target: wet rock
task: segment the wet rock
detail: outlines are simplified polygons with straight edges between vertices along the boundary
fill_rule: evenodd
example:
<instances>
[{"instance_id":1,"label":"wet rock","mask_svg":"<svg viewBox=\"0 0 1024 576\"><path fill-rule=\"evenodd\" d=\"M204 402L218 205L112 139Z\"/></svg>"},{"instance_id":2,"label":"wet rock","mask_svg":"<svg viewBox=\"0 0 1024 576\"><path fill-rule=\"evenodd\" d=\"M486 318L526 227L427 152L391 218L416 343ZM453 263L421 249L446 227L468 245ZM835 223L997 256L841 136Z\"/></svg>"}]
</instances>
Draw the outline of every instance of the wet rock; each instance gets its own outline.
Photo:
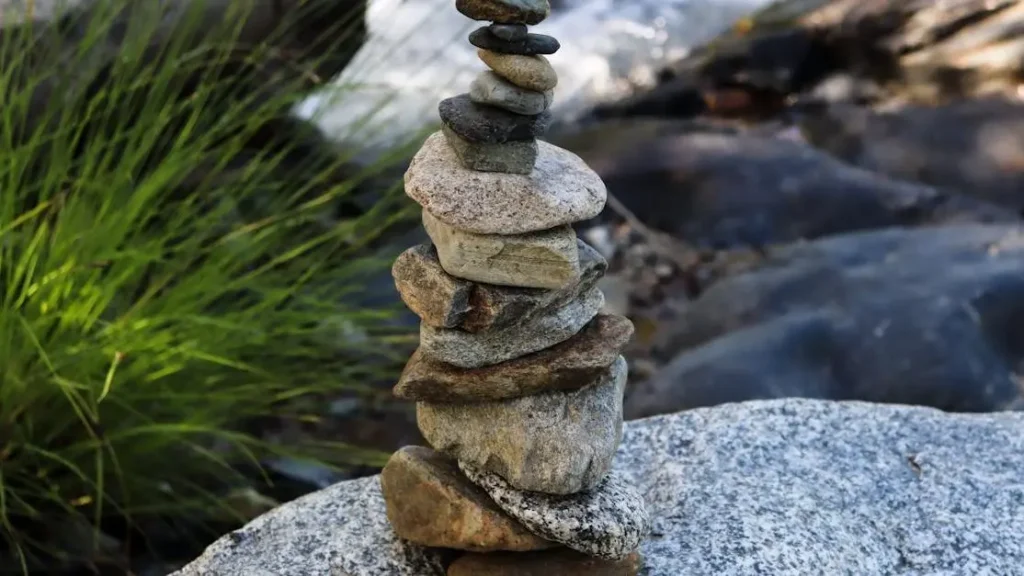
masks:
<instances>
[{"instance_id":1,"label":"wet rock","mask_svg":"<svg viewBox=\"0 0 1024 576\"><path fill-rule=\"evenodd\" d=\"M469 95L474 102L495 106L517 114L534 115L542 113L551 106L553 99L553 91L539 92L521 88L505 80L493 72L486 71L477 76L471 85Z\"/></svg>"},{"instance_id":2,"label":"wet rock","mask_svg":"<svg viewBox=\"0 0 1024 576\"><path fill-rule=\"evenodd\" d=\"M553 550L544 552L528 553L517 553L468 554L458 558L449 568L446 576L634 576L638 574L642 564L642 557L638 554L633 554L621 561L606 561L568 550Z\"/></svg>"},{"instance_id":3,"label":"wet rock","mask_svg":"<svg viewBox=\"0 0 1024 576\"><path fill-rule=\"evenodd\" d=\"M456 0L456 9L464 15L474 20L489 21L505 24L522 24L535 25L546 19L550 12L550 6L548 0Z\"/></svg>"},{"instance_id":4,"label":"wet rock","mask_svg":"<svg viewBox=\"0 0 1024 576\"><path fill-rule=\"evenodd\" d=\"M600 290L592 288L579 299L570 301L548 314L535 316L529 320L507 329L473 333L450 329L437 329L421 324L420 337L420 351L427 358L460 368L477 368L501 363L546 349L566 341L582 330L585 325L592 321L604 305L604 297Z\"/></svg>"},{"instance_id":5,"label":"wet rock","mask_svg":"<svg viewBox=\"0 0 1024 576\"><path fill-rule=\"evenodd\" d=\"M548 230L514 235L476 234L459 230L443 223L424 210L421 215L424 227L435 247L442 268L450 275L473 281L505 286L535 288L561 289L579 279L579 261L575 232L571 226L565 225Z\"/></svg>"},{"instance_id":6,"label":"wet rock","mask_svg":"<svg viewBox=\"0 0 1024 576\"><path fill-rule=\"evenodd\" d=\"M463 138L450 129L447 125L442 124L442 131L448 143L456 154L464 167L470 170L485 172L507 173L529 175L533 170L539 151L536 140L529 140L511 141L500 143L474 142Z\"/></svg>"},{"instance_id":7,"label":"wet rock","mask_svg":"<svg viewBox=\"0 0 1024 576\"><path fill-rule=\"evenodd\" d=\"M561 48L558 40L551 36L539 34L527 34L525 38L514 40L500 38L491 27L483 27L476 30L469 35L469 42L478 48L502 54L535 55L550 55L555 53Z\"/></svg>"},{"instance_id":8,"label":"wet rock","mask_svg":"<svg viewBox=\"0 0 1024 576\"><path fill-rule=\"evenodd\" d=\"M528 35L528 27L523 24L492 24L486 28L491 34L499 39L506 41L518 41L526 39Z\"/></svg>"},{"instance_id":9,"label":"wet rock","mask_svg":"<svg viewBox=\"0 0 1024 576\"><path fill-rule=\"evenodd\" d=\"M650 531L650 521L642 496L626 477L614 470L595 487L587 491L567 496L555 496L517 490L511 487L500 477L460 463L460 467L470 480L484 489L497 505L537 534L590 556L610 560L626 559L637 550Z\"/></svg>"},{"instance_id":10,"label":"wet rock","mask_svg":"<svg viewBox=\"0 0 1024 576\"><path fill-rule=\"evenodd\" d=\"M394 453L380 474L381 489L386 505L387 517L396 534L405 540L424 546L484 552L495 551L526 551L547 549L557 545L552 542L538 537L500 510L484 491L468 480L460 471L456 462L426 447L407 446Z\"/></svg>"},{"instance_id":11,"label":"wet rock","mask_svg":"<svg viewBox=\"0 0 1024 576\"><path fill-rule=\"evenodd\" d=\"M754 270L719 280L681 311L663 330L656 347L659 360L669 362L658 375L633 387L626 404L628 417L634 418L749 399L803 397L933 406L944 410L974 412L1023 409L1024 401L1024 228L1012 226L961 225L926 229L892 229L848 235L768 250L768 258Z\"/></svg>"},{"instance_id":12,"label":"wet rock","mask_svg":"<svg viewBox=\"0 0 1024 576\"><path fill-rule=\"evenodd\" d=\"M473 142L499 144L513 141L530 141L544 134L551 121L550 113L546 112L529 116L513 113L496 107L478 104L472 100L467 93L440 101L438 110L441 120L450 130L464 139Z\"/></svg>"},{"instance_id":13,"label":"wet rock","mask_svg":"<svg viewBox=\"0 0 1024 576\"><path fill-rule=\"evenodd\" d=\"M597 382L579 390L570 392L553 392L509 400L473 404L417 403L417 420L421 431L431 446L464 462L497 474L517 489L557 494L570 494L595 487L609 471L621 434L621 403L627 375L626 361L620 357Z\"/></svg>"},{"instance_id":14,"label":"wet rock","mask_svg":"<svg viewBox=\"0 0 1024 576\"><path fill-rule=\"evenodd\" d=\"M554 89L558 81L557 74L546 58L541 55L532 55L504 54L482 49L478 49L478 55L481 60L498 75L515 85L525 89L540 92L544 92Z\"/></svg>"},{"instance_id":15,"label":"wet rock","mask_svg":"<svg viewBox=\"0 0 1024 576\"><path fill-rule=\"evenodd\" d=\"M428 138L414 158L405 174L405 192L438 220L456 229L479 234L519 234L549 229L594 217L604 208L607 192L602 179L576 155L546 143L539 141L539 156L533 172L528 175L514 175L477 172L464 168L442 134L438 132Z\"/></svg>"},{"instance_id":16,"label":"wet rock","mask_svg":"<svg viewBox=\"0 0 1024 576\"><path fill-rule=\"evenodd\" d=\"M606 374L633 333L632 323L622 316L601 315L596 318L578 334L562 343L536 353L499 364L470 369L461 368L433 360L420 349L413 355L394 389L394 394L401 398L424 401L458 403L492 402L557 391L577 390L592 384Z\"/></svg>"}]
</instances>

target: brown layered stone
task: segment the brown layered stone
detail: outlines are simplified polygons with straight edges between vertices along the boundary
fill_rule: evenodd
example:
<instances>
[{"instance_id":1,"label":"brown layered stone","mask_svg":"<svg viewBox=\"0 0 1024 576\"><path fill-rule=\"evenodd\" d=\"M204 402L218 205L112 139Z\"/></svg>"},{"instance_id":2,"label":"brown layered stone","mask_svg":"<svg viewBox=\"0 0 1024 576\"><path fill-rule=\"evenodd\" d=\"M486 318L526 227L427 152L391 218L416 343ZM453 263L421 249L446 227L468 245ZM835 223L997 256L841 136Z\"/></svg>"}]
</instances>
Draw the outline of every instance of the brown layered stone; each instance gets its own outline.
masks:
<instances>
[{"instance_id":1,"label":"brown layered stone","mask_svg":"<svg viewBox=\"0 0 1024 576\"><path fill-rule=\"evenodd\" d=\"M475 283L452 276L442 269L435 249L429 244L418 245L401 254L391 269L395 283L403 302L429 326L436 328L455 328L474 333L505 328L522 323L535 316L563 306L595 286L607 269L607 262L597 251L582 241L577 241L581 273L578 281L560 290L506 287L489 284Z\"/></svg>"},{"instance_id":2,"label":"brown layered stone","mask_svg":"<svg viewBox=\"0 0 1024 576\"><path fill-rule=\"evenodd\" d=\"M407 446L394 453L382 471L380 478L389 522L399 537L420 545L480 552L499 551L529 551L551 548L558 545L538 537L500 510L483 490L471 483L460 471L454 460L427 447Z\"/></svg>"},{"instance_id":3,"label":"brown layered stone","mask_svg":"<svg viewBox=\"0 0 1024 576\"><path fill-rule=\"evenodd\" d=\"M592 383L606 372L632 337L634 328L630 320L621 315L599 315L575 336L560 344L542 351L502 363L480 368L464 369L430 359L418 349L409 360L398 383L393 390L396 397L420 401L456 403L505 400L555 391L577 390Z\"/></svg>"},{"instance_id":4,"label":"brown layered stone","mask_svg":"<svg viewBox=\"0 0 1024 576\"><path fill-rule=\"evenodd\" d=\"M639 573L643 563L640 553L634 553L625 559L617 561L603 560L587 556L571 550L560 549L540 552L518 553L467 554L455 560L448 569L446 576L634 576Z\"/></svg>"}]
</instances>

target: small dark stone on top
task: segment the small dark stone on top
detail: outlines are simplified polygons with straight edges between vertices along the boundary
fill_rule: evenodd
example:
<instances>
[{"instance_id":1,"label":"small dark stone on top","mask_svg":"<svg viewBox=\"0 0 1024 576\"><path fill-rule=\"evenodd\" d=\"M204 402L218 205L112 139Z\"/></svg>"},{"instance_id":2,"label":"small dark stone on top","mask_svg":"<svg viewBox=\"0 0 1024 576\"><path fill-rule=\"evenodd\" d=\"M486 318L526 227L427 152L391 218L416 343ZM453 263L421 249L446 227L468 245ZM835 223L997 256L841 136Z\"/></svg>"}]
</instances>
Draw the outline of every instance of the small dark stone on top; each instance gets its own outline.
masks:
<instances>
[{"instance_id":1,"label":"small dark stone on top","mask_svg":"<svg viewBox=\"0 0 1024 576\"><path fill-rule=\"evenodd\" d=\"M550 5L548 0L456 0L456 9L465 16L478 21L487 21L499 23L537 25L550 14Z\"/></svg>"},{"instance_id":2,"label":"small dark stone on top","mask_svg":"<svg viewBox=\"0 0 1024 576\"><path fill-rule=\"evenodd\" d=\"M467 93L440 101L439 114L445 125L460 137L472 142L499 143L528 140L542 136L550 125L552 117L549 111L533 116L515 114L496 107L478 104L472 101Z\"/></svg>"},{"instance_id":3,"label":"small dark stone on top","mask_svg":"<svg viewBox=\"0 0 1024 576\"><path fill-rule=\"evenodd\" d=\"M558 40L551 36L539 34L527 34L524 40L511 41L500 38L488 27L482 27L469 34L469 42L476 47L498 53L522 55L551 55L558 51L560 47Z\"/></svg>"},{"instance_id":4,"label":"small dark stone on top","mask_svg":"<svg viewBox=\"0 0 1024 576\"><path fill-rule=\"evenodd\" d=\"M491 24L488 28L492 35L502 40L512 42L525 40L528 35L528 26L521 24Z\"/></svg>"}]
</instances>

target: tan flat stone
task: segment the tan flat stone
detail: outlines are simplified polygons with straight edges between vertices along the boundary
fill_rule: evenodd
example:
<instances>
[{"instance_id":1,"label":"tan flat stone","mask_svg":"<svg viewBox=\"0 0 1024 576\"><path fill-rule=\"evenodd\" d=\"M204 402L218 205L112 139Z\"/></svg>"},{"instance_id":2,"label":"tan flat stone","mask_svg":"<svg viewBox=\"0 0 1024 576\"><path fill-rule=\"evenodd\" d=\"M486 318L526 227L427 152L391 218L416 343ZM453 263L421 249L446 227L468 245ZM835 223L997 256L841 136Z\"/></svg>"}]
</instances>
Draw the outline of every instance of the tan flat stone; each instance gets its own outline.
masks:
<instances>
[{"instance_id":1,"label":"tan flat stone","mask_svg":"<svg viewBox=\"0 0 1024 576\"><path fill-rule=\"evenodd\" d=\"M575 230L568 225L538 232L513 235L476 234L459 230L440 221L424 210L422 214L423 224L436 249L442 268L450 275L468 280L498 285L518 287L560 289L580 279L579 260Z\"/></svg>"},{"instance_id":2,"label":"tan flat stone","mask_svg":"<svg viewBox=\"0 0 1024 576\"><path fill-rule=\"evenodd\" d=\"M594 558L569 550L558 549L543 552L515 553L467 554L459 558L448 567L447 576L636 576L643 565L642 556L637 552L620 561L611 561Z\"/></svg>"},{"instance_id":3,"label":"tan flat stone","mask_svg":"<svg viewBox=\"0 0 1024 576\"><path fill-rule=\"evenodd\" d=\"M380 480L389 522L399 537L422 546L448 548L479 552L544 550L558 545L534 535L499 509L483 490L473 484L462 474L454 460L427 447L407 446L394 453L381 473Z\"/></svg>"},{"instance_id":4,"label":"tan flat stone","mask_svg":"<svg viewBox=\"0 0 1024 576\"><path fill-rule=\"evenodd\" d=\"M558 82L557 74L547 59L541 55L502 54L483 49L478 49L478 56L494 73L515 85L525 89L540 92L545 92L554 89Z\"/></svg>"},{"instance_id":5,"label":"tan flat stone","mask_svg":"<svg viewBox=\"0 0 1024 576\"><path fill-rule=\"evenodd\" d=\"M404 177L406 193L439 221L460 230L480 234L512 235L545 230L592 218L603 210L607 197L607 190L600 177L575 154L542 141L538 141L538 157L532 172L528 175L473 171L465 167L439 130L429 137L414 157Z\"/></svg>"},{"instance_id":6,"label":"tan flat stone","mask_svg":"<svg viewBox=\"0 0 1024 576\"><path fill-rule=\"evenodd\" d=\"M573 391L589 385L606 373L633 335L633 323L625 317L613 315L599 315L577 334L568 340L545 350L502 363L480 368L461 368L431 359L418 349L411 357L392 393L399 398L422 401L456 403L489 402L519 398L557 391Z\"/></svg>"}]
</instances>

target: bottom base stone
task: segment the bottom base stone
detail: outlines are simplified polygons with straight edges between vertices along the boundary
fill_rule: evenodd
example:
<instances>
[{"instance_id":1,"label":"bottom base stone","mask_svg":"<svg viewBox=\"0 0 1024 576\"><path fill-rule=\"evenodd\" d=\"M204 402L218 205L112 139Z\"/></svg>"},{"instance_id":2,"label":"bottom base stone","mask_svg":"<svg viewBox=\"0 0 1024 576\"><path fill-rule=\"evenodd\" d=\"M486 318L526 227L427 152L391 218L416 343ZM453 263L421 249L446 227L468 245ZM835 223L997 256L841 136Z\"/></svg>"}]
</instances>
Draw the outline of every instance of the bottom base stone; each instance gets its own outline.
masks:
<instances>
[{"instance_id":1,"label":"bottom base stone","mask_svg":"<svg viewBox=\"0 0 1024 576\"><path fill-rule=\"evenodd\" d=\"M514 553L466 554L451 564L447 572L448 576L634 576L638 574L642 565L642 557L637 552L622 560L611 561L594 558L570 550L558 549L542 552Z\"/></svg>"},{"instance_id":2,"label":"bottom base stone","mask_svg":"<svg viewBox=\"0 0 1024 576\"><path fill-rule=\"evenodd\" d=\"M442 130L450 147L454 150L462 165L466 168L474 171L504 173L527 175L533 171L539 153L539 149L536 140L512 141L501 143L492 143L474 142L464 139L442 123Z\"/></svg>"}]
</instances>

